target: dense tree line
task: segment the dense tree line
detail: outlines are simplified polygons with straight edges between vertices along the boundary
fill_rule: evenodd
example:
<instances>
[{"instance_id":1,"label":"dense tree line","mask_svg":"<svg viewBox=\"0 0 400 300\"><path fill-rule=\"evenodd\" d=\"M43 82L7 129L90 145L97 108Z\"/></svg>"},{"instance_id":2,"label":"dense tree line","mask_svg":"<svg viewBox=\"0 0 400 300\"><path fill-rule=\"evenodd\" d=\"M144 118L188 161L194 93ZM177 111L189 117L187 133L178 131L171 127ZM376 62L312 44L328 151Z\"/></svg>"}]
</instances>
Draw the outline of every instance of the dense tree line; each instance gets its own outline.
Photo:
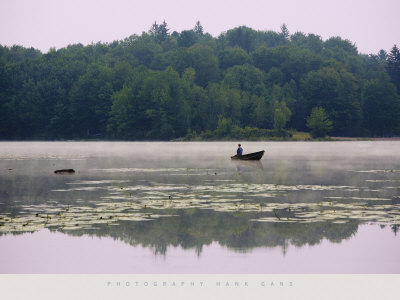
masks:
<instances>
[{"instance_id":1,"label":"dense tree line","mask_svg":"<svg viewBox=\"0 0 400 300\"><path fill-rule=\"evenodd\" d=\"M0 46L0 139L49 139L96 138L142 140L167 140L214 130L223 130L217 127L232 123L235 128L288 129L308 131L307 122L313 109L322 109L330 125L331 135L350 136L390 136L400 134L400 52L396 45L388 52L382 50L376 55L361 55L353 43L335 36L325 41L316 35L297 32L291 35L284 24L280 32L259 31L243 26L228 30L216 38L205 32L199 21L192 30L171 33L165 21L161 24L154 23L148 32L110 43L99 43L86 46L78 44L57 50L53 49L44 54L32 48Z\"/></svg>"}]
</instances>

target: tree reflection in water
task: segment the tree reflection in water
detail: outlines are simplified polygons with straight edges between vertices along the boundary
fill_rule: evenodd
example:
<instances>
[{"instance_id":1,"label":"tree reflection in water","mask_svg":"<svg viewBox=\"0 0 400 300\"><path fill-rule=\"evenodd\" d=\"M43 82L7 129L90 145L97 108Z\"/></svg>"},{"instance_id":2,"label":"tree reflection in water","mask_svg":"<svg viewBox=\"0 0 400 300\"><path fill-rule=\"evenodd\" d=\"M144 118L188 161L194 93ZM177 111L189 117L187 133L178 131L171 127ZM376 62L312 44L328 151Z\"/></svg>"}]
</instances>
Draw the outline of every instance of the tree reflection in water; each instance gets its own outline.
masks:
<instances>
[{"instance_id":1,"label":"tree reflection in water","mask_svg":"<svg viewBox=\"0 0 400 300\"><path fill-rule=\"evenodd\" d=\"M325 239L337 244L356 235L360 224L371 223L389 226L396 235L400 221L400 206L398 202L400 175L400 162L389 155L376 157L369 152L362 152L359 158L338 153L325 144L315 144L323 150L320 156L308 156L309 151L299 148L296 155L287 155L287 150L279 148L268 155L260 162L230 162L228 154L216 147L211 154L203 153L200 160L188 162L187 156L180 151L180 159L171 160L163 156L157 162L128 152L119 156L109 154L98 157L82 156L76 161L73 155L61 158L55 155L54 159L29 157L1 160L0 187L0 235L9 234L17 235L45 228L75 236L90 235L118 239L134 246L139 245L152 248L155 254L165 255L169 246L193 249L200 255L203 247L215 242L235 251L248 252L257 247L281 247L284 254L290 246L316 245ZM53 175L53 168L74 166L77 171L75 175L66 177ZM158 143L165 148L166 144Z\"/></svg>"}]
</instances>

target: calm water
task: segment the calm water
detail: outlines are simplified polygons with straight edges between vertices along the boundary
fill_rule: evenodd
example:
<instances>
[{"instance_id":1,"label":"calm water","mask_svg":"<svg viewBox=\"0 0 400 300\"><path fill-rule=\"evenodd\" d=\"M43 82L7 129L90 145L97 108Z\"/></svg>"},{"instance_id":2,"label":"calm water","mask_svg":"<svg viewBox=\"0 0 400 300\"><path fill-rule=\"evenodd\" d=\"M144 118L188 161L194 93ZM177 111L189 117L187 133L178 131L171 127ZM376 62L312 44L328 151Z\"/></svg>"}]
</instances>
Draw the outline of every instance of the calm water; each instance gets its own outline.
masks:
<instances>
[{"instance_id":1,"label":"calm water","mask_svg":"<svg viewBox=\"0 0 400 300\"><path fill-rule=\"evenodd\" d=\"M236 149L236 142L180 143L36 142L0 142L0 273L400 273L400 238L398 232L400 221L400 141L368 142L243 142L244 153L267 150L260 162L234 162L229 159ZM72 175L55 175L54 170L72 167L77 172Z\"/></svg>"}]
</instances>

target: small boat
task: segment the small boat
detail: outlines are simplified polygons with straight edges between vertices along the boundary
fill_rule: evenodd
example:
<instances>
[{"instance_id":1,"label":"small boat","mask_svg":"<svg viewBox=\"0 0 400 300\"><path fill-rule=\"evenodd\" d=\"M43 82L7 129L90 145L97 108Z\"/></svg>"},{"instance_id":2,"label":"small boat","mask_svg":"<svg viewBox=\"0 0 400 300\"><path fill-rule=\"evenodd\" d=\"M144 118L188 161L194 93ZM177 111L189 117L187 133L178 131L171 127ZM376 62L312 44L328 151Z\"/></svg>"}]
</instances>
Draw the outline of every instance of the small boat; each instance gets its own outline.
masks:
<instances>
[{"instance_id":1,"label":"small boat","mask_svg":"<svg viewBox=\"0 0 400 300\"><path fill-rule=\"evenodd\" d=\"M264 154L265 151L264 150L262 151L256 152L243 155L239 156L238 155L232 156L231 157L232 160L260 160Z\"/></svg>"}]
</instances>

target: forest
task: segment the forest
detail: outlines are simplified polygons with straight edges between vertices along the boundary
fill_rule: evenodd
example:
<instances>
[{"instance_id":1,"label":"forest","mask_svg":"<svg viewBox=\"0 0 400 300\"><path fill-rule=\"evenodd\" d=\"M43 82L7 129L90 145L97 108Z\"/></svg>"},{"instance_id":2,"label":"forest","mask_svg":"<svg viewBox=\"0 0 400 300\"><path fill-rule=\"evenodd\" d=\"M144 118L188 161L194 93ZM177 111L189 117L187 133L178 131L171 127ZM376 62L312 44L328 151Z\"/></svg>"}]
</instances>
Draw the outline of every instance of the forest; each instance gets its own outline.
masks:
<instances>
[{"instance_id":1,"label":"forest","mask_svg":"<svg viewBox=\"0 0 400 300\"><path fill-rule=\"evenodd\" d=\"M307 131L316 137L325 135L347 137L387 137L400 136L400 51L396 45L388 51L382 50L375 54L361 54L351 41L336 37L324 40L318 35L297 32L290 34L287 26L283 24L280 32L255 30L245 26L236 27L214 37L204 31L200 21L191 29L180 32L172 31L165 21L160 24L154 23L147 32L109 43L75 44L57 50L52 48L46 54L36 49L19 46L0 46L0 140L57 140L80 139L129 140L171 140L184 138L209 137L224 138L229 137L245 139L250 136L283 136L290 131Z\"/></svg>"}]
</instances>

